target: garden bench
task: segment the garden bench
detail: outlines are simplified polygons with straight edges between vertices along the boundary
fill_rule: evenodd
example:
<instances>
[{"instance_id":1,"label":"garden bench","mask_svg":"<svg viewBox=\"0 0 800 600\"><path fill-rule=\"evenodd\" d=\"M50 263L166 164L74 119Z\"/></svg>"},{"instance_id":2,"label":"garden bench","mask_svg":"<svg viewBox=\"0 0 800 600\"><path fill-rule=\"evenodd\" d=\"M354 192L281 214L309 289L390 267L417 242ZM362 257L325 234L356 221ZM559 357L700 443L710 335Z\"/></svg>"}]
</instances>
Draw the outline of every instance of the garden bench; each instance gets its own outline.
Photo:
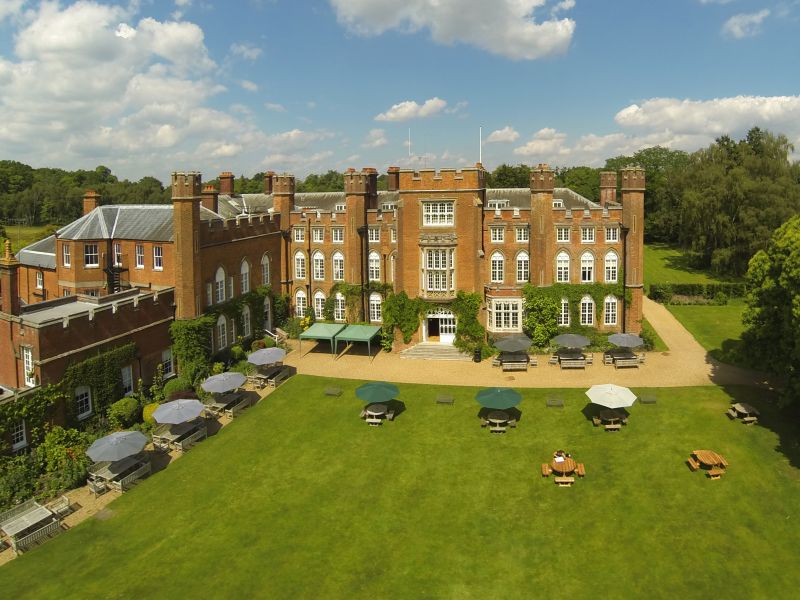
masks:
<instances>
[{"instance_id":1,"label":"garden bench","mask_svg":"<svg viewBox=\"0 0 800 600\"><path fill-rule=\"evenodd\" d=\"M133 472L123 478L119 481L113 481L109 482L111 486L119 490L117 491L123 492L127 491L133 487L136 483L138 481L151 473L151 464L147 462Z\"/></svg>"},{"instance_id":2,"label":"garden bench","mask_svg":"<svg viewBox=\"0 0 800 600\"><path fill-rule=\"evenodd\" d=\"M555 365L559 363L559 360L557 355L553 354L549 359L548 364L553 365Z\"/></svg>"},{"instance_id":3,"label":"garden bench","mask_svg":"<svg viewBox=\"0 0 800 600\"><path fill-rule=\"evenodd\" d=\"M613 424L609 424L605 425L605 430L608 431L620 431L622 426L623 425L615 423Z\"/></svg>"},{"instance_id":4,"label":"garden bench","mask_svg":"<svg viewBox=\"0 0 800 600\"><path fill-rule=\"evenodd\" d=\"M612 355L604 354L604 358L603 359L604 365L612 365L614 362Z\"/></svg>"},{"instance_id":5,"label":"garden bench","mask_svg":"<svg viewBox=\"0 0 800 600\"><path fill-rule=\"evenodd\" d=\"M203 427L186 438L182 440L175 442L175 448L181 452L184 452L188 450L198 441L207 437L207 429L204 425Z\"/></svg>"},{"instance_id":6,"label":"garden bench","mask_svg":"<svg viewBox=\"0 0 800 600\"><path fill-rule=\"evenodd\" d=\"M528 367L528 361L517 361L511 362L507 361L502 363L502 371L527 371Z\"/></svg>"},{"instance_id":7,"label":"garden bench","mask_svg":"<svg viewBox=\"0 0 800 600\"><path fill-rule=\"evenodd\" d=\"M575 481L575 478L570 476L566 476L562 477L555 477L554 480L556 484L560 487L568 487L573 485Z\"/></svg>"},{"instance_id":8,"label":"garden bench","mask_svg":"<svg viewBox=\"0 0 800 600\"><path fill-rule=\"evenodd\" d=\"M484 428L489 424L488 420L481 418L481 427Z\"/></svg>"},{"instance_id":9,"label":"garden bench","mask_svg":"<svg viewBox=\"0 0 800 600\"><path fill-rule=\"evenodd\" d=\"M70 500L66 495L62 495L61 497L45 506L56 515L59 519L66 515L70 512Z\"/></svg>"},{"instance_id":10,"label":"garden bench","mask_svg":"<svg viewBox=\"0 0 800 600\"><path fill-rule=\"evenodd\" d=\"M490 431L493 433L505 433L506 431L506 427L499 425L494 425L490 427Z\"/></svg>"},{"instance_id":11,"label":"garden bench","mask_svg":"<svg viewBox=\"0 0 800 600\"><path fill-rule=\"evenodd\" d=\"M585 356L585 361L587 365L592 365L593 363L593 354L591 353L587 353Z\"/></svg>"},{"instance_id":12,"label":"garden bench","mask_svg":"<svg viewBox=\"0 0 800 600\"><path fill-rule=\"evenodd\" d=\"M493 367L498 367L502 365L501 361L499 357L495 357L492 359L492 363L491 363Z\"/></svg>"},{"instance_id":13,"label":"garden bench","mask_svg":"<svg viewBox=\"0 0 800 600\"><path fill-rule=\"evenodd\" d=\"M614 363L615 369L622 368L638 368L639 364L639 359L635 358L630 359L617 359Z\"/></svg>"},{"instance_id":14,"label":"garden bench","mask_svg":"<svg viewBox=\"0 0 800 600\"><path fill-rule=\"evenodd\" d=\"M645 364L646 359L646 355L643 353L641 353L638 357L639 363L641 364Z\"/></svg>"},{"instance_id":15,"label":"garden bench","mask_svg":"<svg viewBox=\"0 0 800 600\"><path fill-rule=\"evenodd\" d=\"M447 394L439 394L436 399L436 404L454 404L454 396Z\"/></svg>"},{"instance_id":16,"label":"garden bench","mask_svg":"<svg viewBox=\"0 0 800 600\"><path fill-rule=\"evenodd\" d=\"M549 464L545 463L542 463L541 468L541 473L543 477L549 477L552 473L552 469Z\"/></svg>"},{"instance_id":17,"label":"garden bench","mask_svg":"<svg viewBox=\"0 0 800 600\"><path fill-rule=\"evenodd\" d=\"M512 428L516 428L517 426L517 420L515 419L511 419L507 422L508 424L508 426Z\"/></svg>"},{"instance_id":18,"label":"garden bench","mask_svg":"<svg viewBox=\"0 0 800 600\"><path fill-rule=\"evenodd\" d=\"M724 473L724 469L717 467L712 467L707 473L710 479L720 479L721 477Z\"/></svg>"},{"instance_id":19,"label":"garden bench","mask_svg":"<svg viewBox=\"0 0 800 600\"><path fill-rule=\"evenodd\" d=\"M548 398L546 401L546 406L549 407L557 407L562 408L564 407L564 403L562 399L556 398Z\"/></svg>"},{"instance_id":20,"label":"garden bench","mask_svg":"<svg viewBox=\"0 0 800 600\"><path fill-rule=\"evenodd\" d=\"M250 406L250 399L246 397L238 403L232 407L224 410L224 414L232 419L233 419L243 412L244 410Z\"/></svg>"},{"instance_id":21,"label":"garden bench","mask_svg":"<svg viewBox=\"0 0 800 600\"><path fill-rule=\"evenodd\" d=\"M595 416L596 417L592 417L592 422L595 427L599 427L602 423L601 419L600 418Z\"/></svg>"},{"instance_id":22,"label":"garden bench","mask_svg":"<svg viewBox=\"0 0 800 600\"><path fill-rule=\"evenodd\" d=\"M382 420L378 417L367 416L366 421L370 426L379 426L382 424Z\"/></svg>"},{"instance_id":23,"label":"garden bench","mask_svg":"<svg viewBox=\"0 0 800 600\"><path fill-rule=\"evenodd\" d=\"M561 369L565 369L576 368L585 369L586 365L586 359L569 359L567 360L561 360L560 365Z\"/></svg>"},{"instance_id":24,"label":"garden bench","mask_svg":"<svg viewBox=\"0 0 800 600\"><path fill-rule=\"evenodd\" d=\"M738 416L737 412L732 408L730 408L726 411L727 417L728 415L730 419L735 420Z\"/></svg>"},{"instance_id":25,"label":"garden bench","mask_svg":"<svg viewBox=\"0 0 800 600\"><path fill-rule=\"evenodd\" d=\"M395 416L395 412L392 410L390 410L386 412L386 416L387 420L392 421L394 421L393 420Z\"/></svg>"},{"instance_id":26,"label":"garden bench","mask_svg":"<svg viewBox=\"0 0 800 600\"><path fill-rule=\"evenodd\" d=\"M327 396L339 397L342 393L342 389L338 387L327 387L324 391L324 395Z\"/></svg>"},{"instance_id":27,"label":"garden bench","mask_svg":"<svg viewBox=\"0 0 800 600\"><path fill-rule=\"evenodd\" d=\"M687 461L687 463L689 467L692 471L696 471L700 468L700 464L694 457L690 456Z\"/></svg>"},{"instance_id":28,"label":"garden bench","mask_svg":"<svg viewBox=\"0 0 800 600\"><path fill-rule=\"evenodd\" d=\"M18 539L12 537L11 541L12 549L16 555L31 548L61 532L60 522L56 520L49 523L26 536Z\"/></svg>"},{"instance_id":29,"label":"garden bench","mask_svg":"<svg viewBox=\"0 0 800 600\"><path fill-rule=\"evenodd\" d=\"M576 469L576 473L580 478L585 477L585 465L582 463L577 463Z\"/></svg>"},{"instance_id":30,"label":"garden bench","mask_svg":"<svg viewBox=\"0 0 800 600\"><path fill-rule=\"evenodd\" d=\"M742 422L747 425L752 425L757 423L758 419L758 417L754 416L747 416L742 418Z\"/></svg>"},{"instance_id":31,"label":"garden bench","mask_svg":"<svg viewBox=\"0 0 800 600\"><path fill-rule=\"evenodd\" d=\"M289 368L283 367L278 373L268 380L269 386L276 388L285 380L292 374Z\"/></svg>"}]
</instances>

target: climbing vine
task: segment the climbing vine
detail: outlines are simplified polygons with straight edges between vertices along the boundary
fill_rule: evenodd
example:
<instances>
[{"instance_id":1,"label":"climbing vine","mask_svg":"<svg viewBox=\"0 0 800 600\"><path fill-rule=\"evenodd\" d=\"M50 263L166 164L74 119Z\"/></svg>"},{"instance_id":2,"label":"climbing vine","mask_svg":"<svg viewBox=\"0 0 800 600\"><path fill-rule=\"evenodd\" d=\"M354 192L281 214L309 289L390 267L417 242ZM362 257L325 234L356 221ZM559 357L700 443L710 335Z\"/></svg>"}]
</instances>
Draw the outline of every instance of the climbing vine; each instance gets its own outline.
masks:
<instances>
[{"instance_id":1,"label":"climbing vine","mask_svg":"<svg viewBox=\"0 0 800 600\"><path fill-rule=\"evenodd\" d=\"M224 315L235 322L237 331L243 331L242 313L245 306L250 307L251 327L251 336L258 338L263 331L265 318L264 302L267 297L272 295L270 286L260 286L253 290L222 303L209 307L206 314L213 315L215 321L220 315Z\"/></svg>"},{"instance_id":2,"label":"climbing vine","mask_svg":"<svg viewBox=\"0 0 800 600\"><path fill-rule=\"evenodd\" d=\"M173 355L177 361L182 376L194 384L206 375L211 361L211 341L212 329L216 319L210 315L203 315L195 319L174 321L170 326L170 331Z\"/></svg>"},{"instance_id":3,"label":"climbing vine","mask_svg":"<svg viewBox=\"0 0 800 600\"><path fill-rule=\"evenodd\" d=\"M25 419L30 436L28 441L32 445L36 445L41 442L46 432L44 426L50 408L66 398L60 386L49 384L40 387L15 399L0 404L0 453L8 449L5 441L5 434L22 419Z\"/></svg>"},{"instance_id":4,"label":"climbing vine","mask_svg":"<svg viewBox=\"0 0 800 600\"><path fill-rule=\"evenodd\" d=\"M330 321L334 321L335 299L337 294L342 294L345 300L345 321L349 323L357 321L364 320L365 316L360 315L362 289L361 284L351 284L343 282L338 282L332 287L328 296L325 300L323 307L323 319ZM379 293L385 300L392 289L392 285L372 281L363 287L364 293L367 296L373 293Z\"/></svg>"},{"instance_id":5,"label":"climbing vine","mask_svg":"<svg viewBox=\"0 0 800 600\"><path fill-rule=\"evenodd\" d=\"M428 312L430 305L425 301L419 298L410 299L404 291L398 294L390 293L384 300L382 311L383 326L382 331L382 348L386 351L391 351L394 338L395 328L400 330L404 343L409 343L413 335L419 327L421 317Z\"/></svg>"},{"instance_id":6,"label":"climbing vine","mask_svg":"<svg viewBox=\"0 0 800 600\"><path fill-rule=\"evenodd\" d=\"M456 328L454 346L463 351L472 353L476 350L483 351L486 346L486 330L481 324L478 317L482 301L481 296L476 293L470 293L458 290L456 297L450 305L450 309L456 318Z\"/></svg>"},{"instance_id":7,"label":"climbing vine","mask_svg":"<svg viewBox=\"0 0 800 600\"><path fill-rule=\"evenodd\" d=\"M605 298L610 295L625 301L628 306L630 302L630 293L624 293L624 288L622 283L611 284L593 283L579 285L559 283L546 287L536 287L529 284L523 288L523 296L527 304L534 304L534 299L544 297L554 300L559 307L562 297L569 301L570 317L570 323L580 323L580 302L583 297L588 295L593 299L597 322L601 317Z\"/></svg>"}]
</instances>

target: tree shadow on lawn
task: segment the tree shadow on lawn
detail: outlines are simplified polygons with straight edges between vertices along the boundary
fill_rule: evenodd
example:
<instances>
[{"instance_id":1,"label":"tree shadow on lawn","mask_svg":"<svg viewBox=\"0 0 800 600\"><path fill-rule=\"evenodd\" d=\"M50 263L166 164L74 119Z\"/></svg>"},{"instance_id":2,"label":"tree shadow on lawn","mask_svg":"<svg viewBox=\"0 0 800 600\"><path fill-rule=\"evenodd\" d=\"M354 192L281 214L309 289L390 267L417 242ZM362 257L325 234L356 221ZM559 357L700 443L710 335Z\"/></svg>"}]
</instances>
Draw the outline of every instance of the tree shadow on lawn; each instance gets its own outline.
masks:
<instances>
[{"instance_id":1,"label":"tree shadow on lawn","mask_svg":"<svg viewBox=\"0 0 800 600\"><path fill-rule=\"evenodd\" d=\"M666 245L659 247L675 250L677 254L663 257L662 259L665 266L671 269L697 275L702 275L713 281L730 282L737 282L742 279L726 275L721 275L713 273L706 267L697 265L694 258L691 253L682 249Z\"/></svg>"}]
</instances>

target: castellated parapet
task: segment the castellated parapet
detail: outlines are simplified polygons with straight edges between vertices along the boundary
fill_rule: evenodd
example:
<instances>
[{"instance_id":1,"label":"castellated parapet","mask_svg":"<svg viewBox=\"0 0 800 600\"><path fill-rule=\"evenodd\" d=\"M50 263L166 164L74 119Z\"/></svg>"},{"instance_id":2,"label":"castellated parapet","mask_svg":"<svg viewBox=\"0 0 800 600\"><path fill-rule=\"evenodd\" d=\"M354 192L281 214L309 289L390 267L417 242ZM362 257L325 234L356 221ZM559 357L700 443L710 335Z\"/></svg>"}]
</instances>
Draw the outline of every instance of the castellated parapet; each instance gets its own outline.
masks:
<instances>
[{"instance_id":1,"label":"castellated parapet","mask_svg":"<svg viewBox=\"0 0 800 600\"><path fill-rule=\"evenodd\" d=\"M548 164L541 163L531 170L530 181L530 187L532 192L553 192L555 185L555 173Z\"/></svg>"},{"instance_id":2,"label":"castellated parapet","mask_svg":"<svg viewBox=\"0 0 800 600\"><path fill-rule=\"evenodd\" d=\"M171 176L172 196L172 200L193 199L202 195L202 175L198 172L173 172Z\"/></svg>"},{"instance_id":3,"label":"castellated parapet","mask_svg":"<svg viewBox=\"0 0 800 600\"><path fill-rule=\"evenodd\" d=\"M621 169L621 189L624 191L645 191L645 170L639 166L629 166Z\"/></svg>"}]
</instances>

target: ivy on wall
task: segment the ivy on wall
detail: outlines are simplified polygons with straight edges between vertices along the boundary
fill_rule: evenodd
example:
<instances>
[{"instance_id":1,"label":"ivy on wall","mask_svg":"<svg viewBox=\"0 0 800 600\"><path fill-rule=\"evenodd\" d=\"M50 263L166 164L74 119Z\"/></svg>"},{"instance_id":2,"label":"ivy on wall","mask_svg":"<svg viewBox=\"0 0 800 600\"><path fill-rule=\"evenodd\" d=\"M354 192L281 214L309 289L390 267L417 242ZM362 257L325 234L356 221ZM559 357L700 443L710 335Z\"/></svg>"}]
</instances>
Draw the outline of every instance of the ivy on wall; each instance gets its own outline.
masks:
<instances>
[{"instance_id":1,"label":"ivy on wall","mask_svg":"<svg viewBox=\"0 0 800 600\"><path fill-rule=\"evenodd\" d=\"M41 442L46 432L44 426L50 408L60 401L65 400L65 396L60 385L49 384L40 387L18 399L0 404L0 453L10 450L5 442L5 434L21 420L25 419L29 435L29 444L35 446Z\"/></svg>"},{"instance_id":2,"label":"ivy on wall","mask_svg":"<svg viewBox=\"0 0 800 600\"><path fill-rule=\"evenodd\" d=\"M349 323L362 320L367 317L360 315L362 287L361 284L351 284L344 282L338 282L332 287L323 307L323 318L328 321L334 321L335 298L337 294L342 294L345 300L345 321ZM364 293L367 297L373 293L379 293L385 301L392 289L392 285L371 281L364 288Z\"/></svg>"},{"instance_id":3,"label":"ivy on wall","mask_svg":"<svg viewBox=\"0 0 800 600\"><path fill-rule=\"evenodd\" d=\"M229 319L234 321L238 332L243 331L242 313L244 306L250 307L251 325L251 336L258 337L263 333L265 319L264 302L266 298L272 296L270 286L260 286L249 292L208 308L206 314L213 316L215 321L220 315L224 315Z\"/></svg>"},{"instance_id":4,"label":"ivy on wall","mask_svg":"<svg viewBox=\"0 0 800 600\"><path fill-rule=\"evenodd\" d=\"M192 383L196 383L206 375L211 361L211 336L216 317L206 314L194 319L173 321L170 326L173 356L177 361L182 376Z\"/></svg>"},{"instance_id":5,"label":"ivy on wall","mask_svg":"<svg viewBox=\"0 0 800 600\"><path fill-rule=\"evenodd\" d=\"M593 283L576 285L572 284L559 283L546 287L538 287L528 284L523 288L523 296L527 304L533 304L533 300L538 297L546 297L555 301L559 307L562 297L569 301L570 316L570 323L580 323L580 302L584 296L589 296L593 299L596 316L595 321L599 322L602 315L603 306L606 296L612 295L619 299L623 299L628 306L630 302L630 293L625 294L621 276L620 283L613 284Z\"/></svg>"},{"instance_id":6,"label":"ivy on wall","mask_svg":"<svg viewBox=\"0 0 800 600\"><path fill-rule=\"evenodd\" d=\"M483 354L484 349L488 349L486 342L486 330L481 324L478 317L482 302L481 294L458 291L456 297L450 305L450 309L456 318L456 328L454 346L463 351L470 353L480 349Z\"/></svg>"},{"instance_id":7,"label":"ivy on wall","mask_svg":"<svg viewBox=\"0 0 800 600\"><path fill-rule=\"evenodd\" d=\"M391 293L385 298L382 309L383 324L381 345L385 351L391 351L394 338L395 328L400 330L404 343L409 343L414 333L418 330L421 317L428 312L430 304L419 298L410 299L404 291L397 294Z\"/></svg>"}]
</instances>

